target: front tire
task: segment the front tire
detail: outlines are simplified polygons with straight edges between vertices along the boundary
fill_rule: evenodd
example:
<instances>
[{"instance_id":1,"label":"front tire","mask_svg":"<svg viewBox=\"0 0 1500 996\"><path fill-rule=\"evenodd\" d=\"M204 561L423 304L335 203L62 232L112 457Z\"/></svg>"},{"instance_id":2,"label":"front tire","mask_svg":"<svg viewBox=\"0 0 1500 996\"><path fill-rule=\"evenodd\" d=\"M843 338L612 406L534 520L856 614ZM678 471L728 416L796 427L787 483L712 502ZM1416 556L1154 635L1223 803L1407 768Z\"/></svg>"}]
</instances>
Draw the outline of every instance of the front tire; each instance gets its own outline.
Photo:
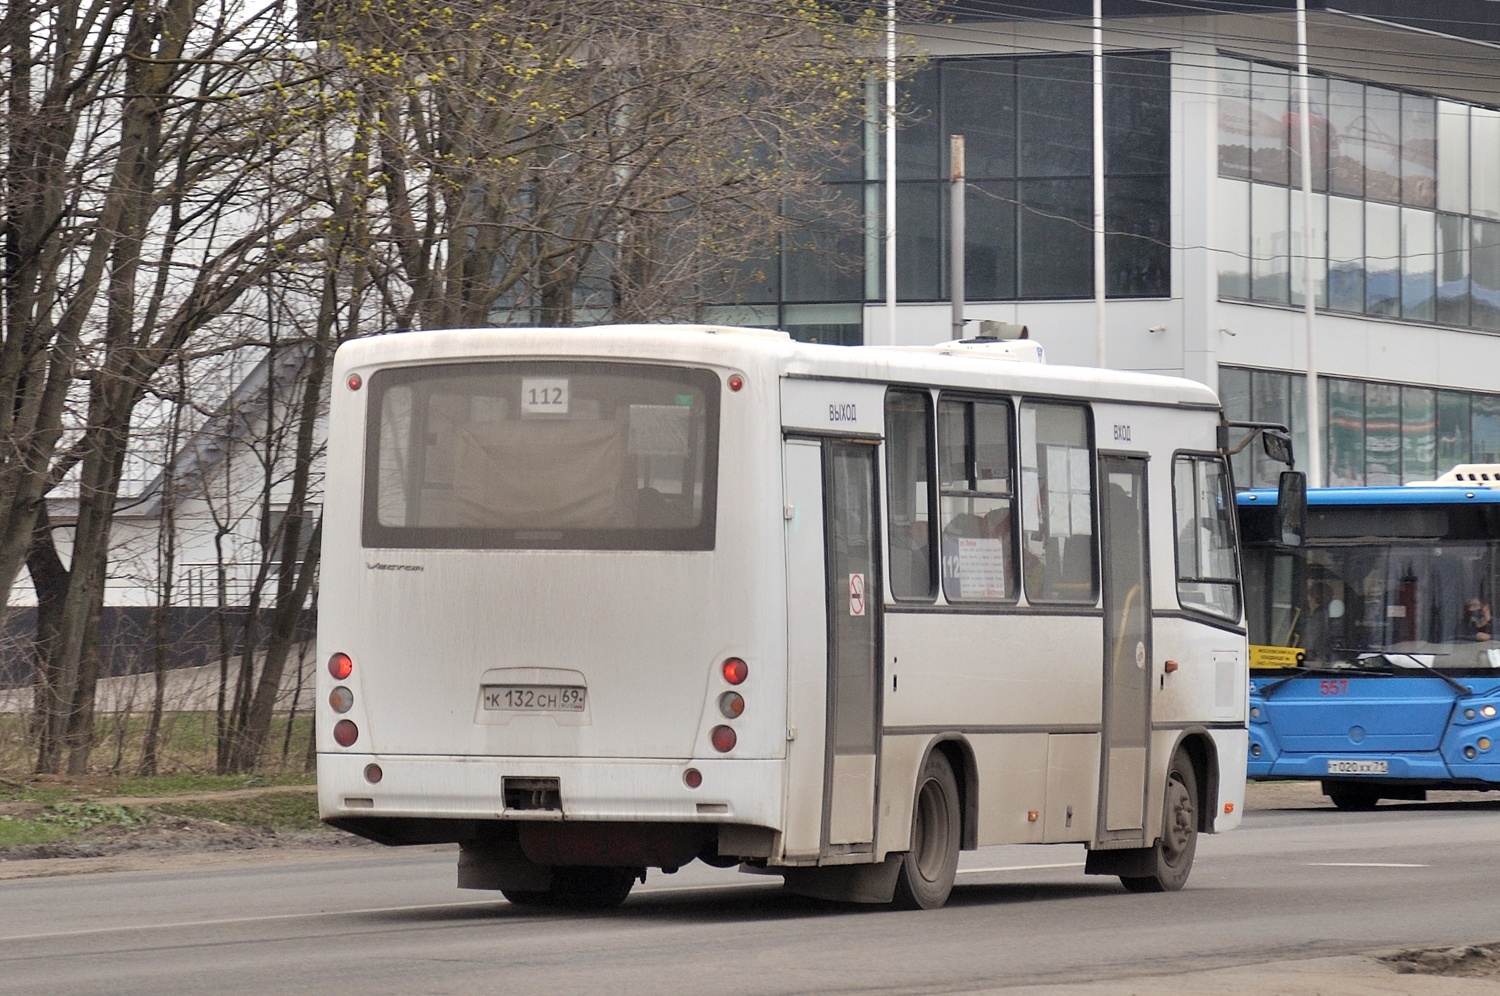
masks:
<instances>
[{"instance_id":1,"label":"front tire","mask_svg":"<svg viewBox=\"0 0 1500 996\"><path fill-rule=\"evenodd\" d=\"M919 778L915 797L910 848L902 857L893 903L899 909L936 909L944 905L950 894L955 880L960 848L961 817L957 782L949 762L942 753L935 751L928 757Z\"/></svg>"},{"instance_id":2,"label":"front tire","mask_svg":"<svg viewBox=\"0 0 1500 996\"><path fill-rule=\"evenodd\" d=\"M1198 834L1199 803L1197 778L1193 762L1186 754L1178 753L1173 759L1168 775L1161 837L1149 851L1149 874L1138 876L1121 876L1121 882L1128 891L1138 893L1179 891L1187 881L1194 859Z\"/></svg>"},{"instance_id":3,"label":"front tire","mask_svg":"<svg viewBox=\"0 0 1500 996\"><path fill-rule=\"evenodd\" d=\"M1375 809L1381 798L1379 791L1375 786L1339 782L1324 784L1324 791L1336 808L1346 811L1369 811Z\"/></svg>"}]
</instances>

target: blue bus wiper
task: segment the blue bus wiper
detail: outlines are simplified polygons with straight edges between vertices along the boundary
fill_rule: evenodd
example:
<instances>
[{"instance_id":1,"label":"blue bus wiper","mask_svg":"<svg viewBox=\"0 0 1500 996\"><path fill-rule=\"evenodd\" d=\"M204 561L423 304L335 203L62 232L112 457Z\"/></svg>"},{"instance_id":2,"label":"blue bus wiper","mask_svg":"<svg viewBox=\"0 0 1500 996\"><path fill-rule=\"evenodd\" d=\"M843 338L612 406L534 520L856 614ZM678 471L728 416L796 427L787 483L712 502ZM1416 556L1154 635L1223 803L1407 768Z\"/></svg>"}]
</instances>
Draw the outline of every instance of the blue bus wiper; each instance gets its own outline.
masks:
<instances>
[{"instance_id":1,"label":"blue bus wiper","mask_svg":"<svg viewBox=\"0 0 1500 996\"><path fill-rule=\"evenodd\" d=\"M1416 667L1427 671L1443 680L1455 689L1462 695L1473 695L1473 689L1459 682L1455 679L1419 659L1419 655L1413 652L1381 651L1371 651L1370 653L1376 656L1395 657L1403 657L1411 661ZM1429 657L1439 655L1429 653Z\"/></svg>"}]
</instances>

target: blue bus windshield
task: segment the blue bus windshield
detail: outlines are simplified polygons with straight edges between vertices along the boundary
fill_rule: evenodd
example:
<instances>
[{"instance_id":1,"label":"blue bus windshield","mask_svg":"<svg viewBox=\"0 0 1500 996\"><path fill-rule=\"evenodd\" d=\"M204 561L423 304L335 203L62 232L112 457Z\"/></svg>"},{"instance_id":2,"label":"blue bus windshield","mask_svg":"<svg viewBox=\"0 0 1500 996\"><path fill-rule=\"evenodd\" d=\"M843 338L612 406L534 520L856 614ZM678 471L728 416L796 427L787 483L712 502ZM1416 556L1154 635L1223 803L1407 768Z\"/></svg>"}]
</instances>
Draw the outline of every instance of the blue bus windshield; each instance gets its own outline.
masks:
<instances>
[{"instance_id":1,"label":"blue bus windshield","mask_svg":"<svg viewBox=\"0 0 1500 996\"><path fill-rule=\"evenodd\" d=\"M1240 503L1245 546L1244 567L1251 644L1298 649L1303 666L1380 666L1393 668L1490 669L1500 665L1500 634L1492 617L1500 576L1494 513L1500 505L1409 504L1412 489L1399 489L1404 502L1381 505L1369 493L1340 504L1311 492L1307 545L1300 551L1281 549L1267 541L1269 509Z\"/></svg>"}]
</instances>

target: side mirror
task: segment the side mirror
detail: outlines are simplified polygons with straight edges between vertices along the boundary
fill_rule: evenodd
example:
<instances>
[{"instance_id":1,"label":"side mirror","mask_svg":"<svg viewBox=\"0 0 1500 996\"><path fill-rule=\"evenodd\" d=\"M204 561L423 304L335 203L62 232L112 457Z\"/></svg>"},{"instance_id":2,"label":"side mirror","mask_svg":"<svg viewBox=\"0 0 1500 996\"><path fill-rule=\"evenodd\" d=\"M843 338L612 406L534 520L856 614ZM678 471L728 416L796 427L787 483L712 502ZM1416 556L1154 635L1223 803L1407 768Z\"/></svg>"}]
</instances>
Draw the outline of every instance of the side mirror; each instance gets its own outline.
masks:
<instances>
[{"instance_id":1,"label":"side mirror","mask_svg":"<svg viewBox=\"0 0 1500 996\"><path fill-rule=\"evenodd\" d=\"M1267 428L1261 430L1264 452L1269 459L1289 467L1294 466L1292 440L1290 434L1280 429Z\"/></svg>"},{"instance_id":2,"label":"side mirror","mask_svg":"<svg viewBox=\"0 0 1500 996\"><path fill-rule=\"evenodd\" d=\"M1305 474L1297 471L1283 471L1279 476L1278 485L1276 534L1278 546L1286 547L1300 547L1304 545L1306 530L1307 487Z\"/></svg>"}]
</instances>

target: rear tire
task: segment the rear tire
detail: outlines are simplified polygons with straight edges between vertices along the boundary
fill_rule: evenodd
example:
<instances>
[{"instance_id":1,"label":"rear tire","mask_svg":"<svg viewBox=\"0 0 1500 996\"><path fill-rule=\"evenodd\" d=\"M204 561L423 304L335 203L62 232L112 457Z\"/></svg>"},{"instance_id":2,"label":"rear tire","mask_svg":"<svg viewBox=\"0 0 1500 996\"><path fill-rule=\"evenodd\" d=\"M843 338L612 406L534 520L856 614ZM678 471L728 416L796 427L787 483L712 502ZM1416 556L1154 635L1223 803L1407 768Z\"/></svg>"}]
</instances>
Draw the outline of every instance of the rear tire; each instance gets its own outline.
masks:
<instances>
[{"instance_id":1,"label":"rear tire","mask_svg":"<svg viewBox=\"0 0 1500 996\"><path fill-rule=\"evenodd\" d=\"M958 786L951 765L942 753L934 751L927 760L919 778L914 803L910 850L902 856L893 902L899 909L934 909L942 907L950 895L955 880L960 848L961 821Z\"/></svg>"},{"instance_id":2,"label":"rear tire","mask_svg":"<svg viewBox=\"0 0 1500 996\"><path fill-rule=\"evenodd\" d=\"M1372 785L1341 783L1329 783L1324 786L1325 793L1336 808L1346 811L1369 811L1375 809L1381 798L1378 788Z\"/></svg>"},{"instance_id":3,"label":"rear tire","mask_svg":"<svg viewBox=\"0 0 1500 996\"><path fill-rule=\"evenodd\" d=\"M566 867L553 867L551 887L544 891L518 890L500 890L506 899L515 905L545 908L561 908L577 910L603 910L616 908L625 901L640 873L637 869L593 866Z\"/></svg>"},{"instance_id":4,"label":"rear tire","mask_svg":"<svg viewBox=\"0 0 1500 996\"><path fill-rule=\"evenodd\" d=\"M1138 893L1179 891L1187 881L1194 859L1198 834L1198 785L1193 761L1183 752L1173 757L1167 780L1161 837L1149 851L1150 874L1140 876L1121 876L1121 882L1128 891Z\"/></svg>"}]
</instances>

